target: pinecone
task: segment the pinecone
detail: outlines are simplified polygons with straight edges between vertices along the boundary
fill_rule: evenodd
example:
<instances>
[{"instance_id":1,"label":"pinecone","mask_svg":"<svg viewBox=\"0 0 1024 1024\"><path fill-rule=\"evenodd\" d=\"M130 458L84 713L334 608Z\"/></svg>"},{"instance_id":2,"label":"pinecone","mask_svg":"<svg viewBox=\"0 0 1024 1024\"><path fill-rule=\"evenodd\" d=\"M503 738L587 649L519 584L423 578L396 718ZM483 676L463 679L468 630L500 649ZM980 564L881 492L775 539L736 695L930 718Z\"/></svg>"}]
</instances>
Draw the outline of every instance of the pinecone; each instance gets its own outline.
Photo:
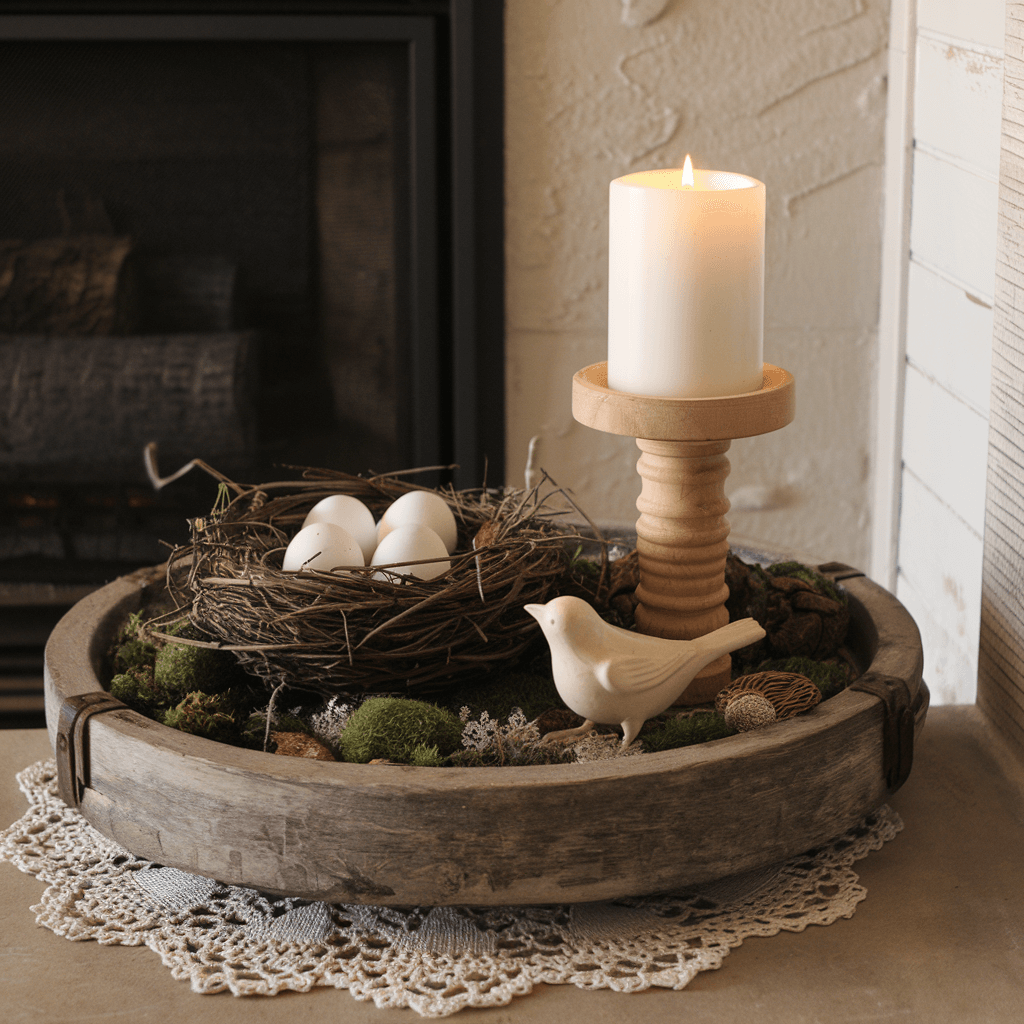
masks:
<instances>
[{"instance_id":1,"label":"pinecone","mask_svg":"<svg viewBox=\"0 0 1024 1024\"><path fill-rule=\"evenodd\" d=\"M741 668L758 664L765 659L798 656L822 659L832 656L843 642L850 621L847 597L834 583L811 568L796 562L777 563L765 569L755 564L749 565L730 553L727 561L726 580L731 592L727 605L731 620L751 616L767 631L764 639L733 654L734 664Z\"/></svg>"}]
</instances>

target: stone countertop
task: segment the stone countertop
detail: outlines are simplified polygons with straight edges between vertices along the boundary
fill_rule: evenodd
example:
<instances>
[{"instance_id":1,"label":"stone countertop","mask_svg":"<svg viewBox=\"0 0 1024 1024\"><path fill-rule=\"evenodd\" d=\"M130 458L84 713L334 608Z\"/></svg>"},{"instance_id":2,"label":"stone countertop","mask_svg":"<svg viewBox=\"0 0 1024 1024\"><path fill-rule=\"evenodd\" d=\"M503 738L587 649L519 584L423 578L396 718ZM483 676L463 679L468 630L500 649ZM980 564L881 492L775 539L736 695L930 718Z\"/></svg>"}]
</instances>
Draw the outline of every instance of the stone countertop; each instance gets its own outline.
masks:
<instances>
[{"instance_id":1,"label":"stone countertop","mask_svg":"<svg viewBox=\"0 0 1024 1024\"><path fill-rule=\"evenodd\" d=\"M929 1024L1019 1024L1024 1013L1024 769L976 707L942 707L931 709L910 780L891 802L905 820L905 832L856 866L869 894L852 919L794 934L749 939L729 955L719 971L701 973L682 991L653 990L635 995L582 991L570 986L541 986L504 1008L462 1011L454 1019L461 1023L520 1024L560 1021L728 1024L756 1020L761 1024L801 1024L896 1021ZM177 1020L216 1024L323 1021L409 1024L420 1019L413 1011L380 1010L332 988L268 997L198 996L171 975L146 947L103 947L93 942L71 942L35 925L30 909L42 892L41 883L4 862L0 867L0 993L7 1024L78 1024L124 1020L139 1024ZM26 805L13 777L16 771L49 754L45 730L0 731L0 828L20 817Z\"/></svg>"}]
</instances>

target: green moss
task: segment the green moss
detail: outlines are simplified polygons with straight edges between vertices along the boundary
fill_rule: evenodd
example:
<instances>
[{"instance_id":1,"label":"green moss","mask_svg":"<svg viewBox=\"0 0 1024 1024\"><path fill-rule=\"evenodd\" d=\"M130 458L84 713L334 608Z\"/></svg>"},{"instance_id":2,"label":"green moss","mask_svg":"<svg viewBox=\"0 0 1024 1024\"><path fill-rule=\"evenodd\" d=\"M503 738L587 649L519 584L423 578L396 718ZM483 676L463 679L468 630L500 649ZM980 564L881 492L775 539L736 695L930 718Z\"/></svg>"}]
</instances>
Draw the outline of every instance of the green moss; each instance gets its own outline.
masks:
<instances>
[{"instance_id":1,"label":"green moss","mask_svg":"<svg viewBox=\"0 0 1024 1024\"><path fill-rule=\"evenodd\" d=\"M570 747L555 744L517 748L511 757L505 756L507 752L496 747L491 747L483 751L472 749L458 749L445 760L445 764L452 767L500 767L574 763L575 757Z\"/></svg>"},{"instance_id":2,"label":"green moss","mask_svg":"<svg viewBox=\"0 0 1024 1024\"><path fill-rule=\"evenodd\" d=\"M264 690L255 688L247 683L241 683L224 690L220 695L226 711L232 714L238 722L243 722L255 710L266 703L267 695Z\"/></svg>"},{"instance_id":3,"label":"green moss","mask_svg":"<svg viewBox=\"0 0 1024 1024\"><path fill-rule=\"evenodd\" d=\"M378 758L409 763L414 750L422 746L437 747L440 756L445 756L460 747L463 723L448 710L420 701L390 697L368 699L351 716L338 741L339 752L346 761L365 763Z\"/></svg>"},{"instance_id":4,"label":"green moss","mask_svg":"<svg viewBox=\"0 0 1024 1024\"><path fill-rule=\"evenodd\" d=\"M788 658L767 660L759 664L752 672L775 671L798 673L811 679L821 692L823 699L831 697L845 688L849 680L849 673L843 665L832 662L818 661L808 657L796 656Z\"/></svg>"},{"instance_id":5,"label":"green moss","mask_svg":"<svg viewBox=\"0 0 1024 1024\"><path fill-rule=\"evenodd\" d=\"M505 722L516 707L521 709L528 720L532 720L548 709L562 706L563 702L555 686L550 670L550 657L546 645L542 656L520 668L493 673L479 681L458 686L438 696L437 704L455 712L468 706L471 718L477 718L481 712L486 710L492 718Z\"/></svg>"},{"instance_id":6,"label":"green moss","mask_svg":"<svg viewBox=\"0 0 1024 1024\"><path fill-rule=\"evenodd\" d=\"M114 655L114 664L115 672L123 673L131 669L136 669L153 666L157 655L157 650L155 646L136 637L127 640L118 646Z\"/></svg>"},{"instance_id":7,"label":"green moss","mask_svg":"<svg viewBox=\"0 0 1024 1024\"><path fill-rule=\"evenodd\" d=\"M221 695L193 691L189 693L174 707L164 712L162 719L164 725L192 734L223 742L238 741L238 730L234 717L225 711Z\"/></svg>"},{"instance_id":8,"label":"green moss","mask_svg":"<svg viewBox=\"0 0 1024 1024\"><path fill-rule=\"evenodd\" d=\"M168 695L155 684L152 666L145 665L140 667L130 668L114 676L111 681L109 688L111 695L135 710L150 717L159 717L158 712L169 704Z\"/></svg>"},{"instance_id":9,"label":"green moss","mask_svg":"<svg viewBox=\"0 0 1024 1024\"><path fill-rule=\"evenodd\" d=\"M845 606L848 600L846 594L842 592L836 584L820 573L805 564L795 561L772 564L766 570L767 574L774 577L789 577L798 579L813 587L821 593Z\"/></svg>"},{"instance_id":10,"label":"green moss","mask_svg":"<svg viewBox=\"0 0 1024 1024\"><path fill-rule=\"evenodd\" d=\"M154 669L155 678L158 685L180 697L191 691L200 691L210 694L220 693L245 681L246 677L231 652L177 643L167 643L157 654Z\"/></svg>"},{"instance_id":11,"label":"green moss","mask_svg":"<svg viewBox=\"0 0 1024 1024\"><path fill-rule=\"evenodd\" d=\"M444 761L439 752L437 746L429 746L425 744L419 744L411 751L409 764L420 767L443 767Z\"/></svg>"},{"instance_id":12,"label":"green moss","mask_svg":"<svg viewBox=\"0 0 1024 1024\"><path fill-rule=\"evenodd\" d=\"M130 614L118 632L115 643L119 645L129 640L137 638L141 628L143 616L141 610Z\"/></svg>"},{"instance_id":13,"label":"green moss","mask_svg":"<svg viewBox=\"0 0 1024 1024\"><path fill-rule=\"evenodd\" d=\"M585 577L591 577L596 580L599 576L601 571L601 561L582 556L583 545L579 544L570 556L567 551L569 563L569 570L577 573Z\"/></svg>"},{"instance_id":14,"label":"green moss","mask_svg":"<svg viewBox=\"0 0 1024 1024\"><path fill-rule=\"evenodd\" d=\"M714 711L703 714L696 714L690 717L674 718L641 735L644 751L651 752L672 749L709 741L733 735L735 731L726 724L723 716Z\"/></svg>"}]
</instances>

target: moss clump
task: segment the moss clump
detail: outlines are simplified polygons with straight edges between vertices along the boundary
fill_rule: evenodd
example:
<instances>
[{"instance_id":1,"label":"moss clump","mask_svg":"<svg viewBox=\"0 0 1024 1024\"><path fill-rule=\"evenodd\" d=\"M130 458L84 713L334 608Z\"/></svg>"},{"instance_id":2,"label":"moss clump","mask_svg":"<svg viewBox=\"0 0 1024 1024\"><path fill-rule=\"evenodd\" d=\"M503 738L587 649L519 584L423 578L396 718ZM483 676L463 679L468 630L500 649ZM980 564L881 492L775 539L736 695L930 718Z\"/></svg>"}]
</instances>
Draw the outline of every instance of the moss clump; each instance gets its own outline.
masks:
<instances>
[{"instance_id":1,"label":"moss clump","mask_svg":"<svg viewBox=\"0 0 1024 1024\"><path fill-rule=\"evenodd\" d=\"M529 747L521 747L511 752L495 746L484 750L472 749L458 749L443 762L448 767L503 767L574 763L576 759L571 747L554 744L544 745L537 744Z\"/></svg>"},{"instance_id":2,"label":"moss clump","mask_svg":"<svg viewBox=\"0 0 1024 1024\"><path fill-rule=\"evenodd\" d=\"M133 709L150 717L158 716L158 713L170 703L169 696L155 683L152 667L148 665L130 668L114 676L109 687L111 695Z\"/></svg>"},{"instance_id":3,"label":"moss clump","mask_svg":"<svg viewBox=\"0 0 1024 1024\"><path fill-rule=\"evenodd\" d=\"M654 752L688 746L733 735L736 731L727 725L723 716L714 711L690 716L670 719L641 735L644 751Z\"/></svg>"},{"instance_id":4,"label":"moss clump","mask_svg":"<svg viewBox=\"0 0 1024 1024\"><path fill-rule=\"evenodd\" d=\"M771 564L765 571L770 577L788 577L797 579L813 587L821 593L845 606L849 603L846 594L831 580L805 564L795 561Z\"/></svg>"},{"instance_id":5,"label":"moss clump","mask_svg":"<svg viewBox=\"0 0 1024 1024\"><path fill-rule=\"evenodd\" d=\"M142 625L143 615L141 610L130 614L120 628L115 639L115 644L119 645L127 641L138 637Z\"/></svg>"},{"instance_id":6,"label":"moss clump","mask_svg":"<svg viewBox=\"0 0 1024 1024\"><path fill-rule=\"evenodd\" d=\"M446 756L460 746L463 726L459 719L448 710L424 702L400 698L373 698L363 703L350 717L338 740L339 753L346 761L364 763L380 758L409 764L414 751L421 747L436 747L440 756Z\"/></svg>"},{"instance_id":7,"label":"moss clump","mask_svg":"<svg viewBox=\"0 0 1024 1024\"><path fill-rule=\"evenodd\" d=\"M541 656L519 668L495 673L478 682L457 687L445 694L438 704L456 712L465 707L470 708L470 717L477 717L486 710L492 718L503 721L518 707L530 721L550 708L562 706L563 702L555 686L550 669L550 656L545 648Z\"/></svg>"},{"instance_id":8,"label":"moss clump","mask_svg":"<svg viewBox=\"0 0 1024 1024\"><path fill-rule=\"evenodd\" d=\"M157 654L154 669L156 683L170 693L177 694L179 701L187 692L200 691L209 694L221 693L242 682L247 678L230 652L178 643L167 643Z\"/></svg>"},{"instance_id":9,"label":"moss clump","mask_svg":"<svg viewBox=\"0 0 1024 1024\"><path fill-rule=\"evenodd\" d=\"M222 696L198 691L194 691L187 694L176 706L165 711L162 720L165 725L191 734L222 742L230 742L238 739L238 730L234 717L225 711Z\"/></svg>"},{"instance_id":10,"label":"moss clump","mask_svg":"<svg viewBox=\"0 0 1024 1024\"><path fill-rule=\"evenodd\" d=\"M824 700L846 688L850 678L849 671L844 665L833 662L819 661L808 657L794 656L794 657L773 659L762 662L755 671L777 671L801 674L809 678L819 689Z\"/></svg>"},{"instance_id":11,"label":"moss clump","mask_svg":"<svg viewBox=\"0 0 1024 1024\"><path fill-rule=\"evenodd\" d=\"M136 637L127 640L116 648L114 656L114 664L115 672L122 673L130 670L153 666L157 655L157 650L154 645Z\"/></svg>"},{"instance_id":12,"label":"moss clump","mask_svg":"<svg viewBox=\"0 0 1024 1024\"><path fill-rule=\"evenodd\" d=\"M423 767L442 767L444 764L444 760L441 756L436 746L423 744L419 744L411 751L409 763L414 766Z\"/></svg>"}]
</instances>

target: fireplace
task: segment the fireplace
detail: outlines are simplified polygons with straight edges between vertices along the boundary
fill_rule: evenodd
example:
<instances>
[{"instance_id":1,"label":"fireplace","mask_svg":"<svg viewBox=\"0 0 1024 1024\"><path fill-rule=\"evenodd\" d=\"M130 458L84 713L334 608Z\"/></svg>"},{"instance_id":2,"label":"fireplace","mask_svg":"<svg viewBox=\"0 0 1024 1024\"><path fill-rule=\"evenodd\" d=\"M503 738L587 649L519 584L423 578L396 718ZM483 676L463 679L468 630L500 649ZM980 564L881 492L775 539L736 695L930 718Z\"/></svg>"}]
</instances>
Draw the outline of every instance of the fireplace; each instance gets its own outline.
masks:
<instances>
[{"instance_id":1,"label":"fireplace","mask_svg":"<svg viewBox=\"0 0 1024 1024\"><path fill-rule=\"evenodd\" d=\"M0 16L0 350L0 668L0 685L10 694L31 680L48 622L83 589L166 555L166 544L185 539L185 519L212 504L214 484L194 474L157 493L147 484L141 449L156 440L163 473L197 456L241 480L280 479L283 465L322 465L359 472L457 464L458 470L433 475L466 487L503 480L503 272L502 5L461 0L410 0L380 3L248 4L167 4L75 5L74 11L37 4Z\"/></svg>"}]
</instances>

